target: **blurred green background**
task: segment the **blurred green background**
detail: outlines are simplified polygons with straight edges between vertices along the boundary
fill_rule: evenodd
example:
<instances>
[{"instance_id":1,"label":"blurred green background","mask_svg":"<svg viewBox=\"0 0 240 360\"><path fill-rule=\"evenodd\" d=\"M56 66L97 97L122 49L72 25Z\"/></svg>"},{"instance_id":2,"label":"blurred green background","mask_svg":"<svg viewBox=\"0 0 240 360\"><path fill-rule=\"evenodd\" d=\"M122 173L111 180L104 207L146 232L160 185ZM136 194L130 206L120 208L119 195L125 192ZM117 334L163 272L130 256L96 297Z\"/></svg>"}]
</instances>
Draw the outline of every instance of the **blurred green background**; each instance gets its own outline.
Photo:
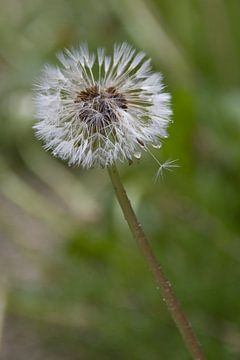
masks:
<instances>
[{"instance_id":1,"label":"blurred green background","mask_svg":"<svg viewBox=\"0 0 240 360\"><path fill-rule=\"evenodd\" d=\"M161 160L178 159L179 167L154 184L157 165L147 153L140 162L120 167L121 175L141 221L205 349L208 358L217 360L240 359L240 195L239 191L240 175L240 30L239 26L240 0L1 0L0 29L0 256L0 341L1 360L85 360L100 359L153 360L158 359L181 360L190 359L153 283L152 279L123 219L113 193L106 171L72 169L45 152L34 136L32 128L33 122L32 85L45 62L56 63L55 52L87 40L91 50L104 45L110 52L114 42L127 41L153 58L154 69L162 71L168 91L172 94L174 114L169 137L161 150L154 154Z\"/></svg>"}]
</instances>

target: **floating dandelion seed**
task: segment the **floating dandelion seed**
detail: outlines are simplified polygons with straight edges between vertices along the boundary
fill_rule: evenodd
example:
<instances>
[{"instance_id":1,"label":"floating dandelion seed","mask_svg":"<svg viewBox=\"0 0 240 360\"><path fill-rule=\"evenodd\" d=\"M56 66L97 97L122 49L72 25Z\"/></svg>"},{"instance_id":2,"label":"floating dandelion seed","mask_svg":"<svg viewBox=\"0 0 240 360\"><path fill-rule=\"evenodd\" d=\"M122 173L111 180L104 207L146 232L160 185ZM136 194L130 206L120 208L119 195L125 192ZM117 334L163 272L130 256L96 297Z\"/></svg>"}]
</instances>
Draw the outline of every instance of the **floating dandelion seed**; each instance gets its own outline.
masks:
<instances>
[{"instance_id":1,"label":"floating dandelion seed","mask_svg":"<svg viewBox=\"0 0 240 360\"><path fill-rule=\"evenodd\" d=\"M155 183L161 175L162 179L163 178L165 169L166 170L169 171L172 171L173 168L179 167L178 163L176 162L179 160L168 160L163 163L161 163L154 157L157 161L159 165L159 167L155 177Z\"/></svg>"},{"instance_id":2,"label":"floating dandelion seed","mask_svg":"<svg viewBox=\"0 0 240 360\"><path fill-rule=\"evenodd\" d=\"M114 46L113 56L105 56L105 49L99 48L96 54L90 54L87 45L83 45L77 50L68 50L58 55L61 67L46 66L36 86L36 94L35 98L37 123L34 127L38 138L43 139L46 150L51 150L54 155L68 161L69 165L80 165L85 168L90 168L96 166L106 167L111 165L116 161L131 161L134 157L139 159L143 150L148 151L150 146L160 147L160 139L167 137L167 128L171 111L169 104L170 94L163 92L162 75L151 71L150 59L146 60L143 52L138 53L127 43Z\"/></svg>"}]
</instances>

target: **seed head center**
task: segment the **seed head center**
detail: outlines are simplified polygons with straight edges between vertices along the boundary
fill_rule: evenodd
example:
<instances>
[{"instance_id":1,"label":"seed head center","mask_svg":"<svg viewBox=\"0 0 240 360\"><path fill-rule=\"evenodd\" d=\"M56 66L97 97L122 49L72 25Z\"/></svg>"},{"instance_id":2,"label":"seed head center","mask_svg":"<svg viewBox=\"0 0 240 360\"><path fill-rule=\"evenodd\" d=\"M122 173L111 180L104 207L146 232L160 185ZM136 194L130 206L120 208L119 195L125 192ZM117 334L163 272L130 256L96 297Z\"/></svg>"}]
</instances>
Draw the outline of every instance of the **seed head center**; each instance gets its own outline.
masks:
<instances>
[{"instance_id":1,"label":"seed head center","mask_svg":"<svg viewBox=\"0 0 240 360\"><path fill-rule=\"evenodd\" d=\"M82 91L78 93L74 103L83 103L88 106L104 115L107 111L108 114L110 110L114 111L118 108L126 110L128 108L126 99L124 95L117 91L116 87L109 87L105 89L101 89L99 86L95 85L96 86L89 87Z\"/></svg>"}]
</instances>

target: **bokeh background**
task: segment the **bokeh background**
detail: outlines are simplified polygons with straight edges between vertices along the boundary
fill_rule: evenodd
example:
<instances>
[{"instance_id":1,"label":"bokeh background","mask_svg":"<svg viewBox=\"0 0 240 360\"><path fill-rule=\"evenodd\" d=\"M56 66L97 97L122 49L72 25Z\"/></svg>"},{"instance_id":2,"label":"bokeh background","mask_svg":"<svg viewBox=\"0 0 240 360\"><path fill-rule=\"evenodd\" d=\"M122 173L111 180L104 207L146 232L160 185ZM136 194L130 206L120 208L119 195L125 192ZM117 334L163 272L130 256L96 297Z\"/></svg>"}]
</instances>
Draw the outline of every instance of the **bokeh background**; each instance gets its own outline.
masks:
<instances>
[{"instance_id":1,"label":"bokeh background","mask_svg":"<svg viewBox=\"0 0 240 360\"><path fill-rule=\"evenodd\" d=\"M240 359L240 191L240 53L240 0L1 0L0 27L0 267L0 342L1 360L87 360L100 359L153 360L158 359L181 360L190 359L162 301L143 260L124 222L105 171L72 169L45 152L34 136L32 128L33 122L32 86L44 62L56 63L55 52L87 40L91 49L104 45L110 52L114 42L127 41L153 58L154 69L163 72L168 91L172 94L174 114L169 137L162 149L155 152L159 160L178 159L179 167L154 183L157 165L147 153L140 162L120 167L120 172L141 221L206 351L208 358L217 360Z\"/></svg>"}]
</instances>

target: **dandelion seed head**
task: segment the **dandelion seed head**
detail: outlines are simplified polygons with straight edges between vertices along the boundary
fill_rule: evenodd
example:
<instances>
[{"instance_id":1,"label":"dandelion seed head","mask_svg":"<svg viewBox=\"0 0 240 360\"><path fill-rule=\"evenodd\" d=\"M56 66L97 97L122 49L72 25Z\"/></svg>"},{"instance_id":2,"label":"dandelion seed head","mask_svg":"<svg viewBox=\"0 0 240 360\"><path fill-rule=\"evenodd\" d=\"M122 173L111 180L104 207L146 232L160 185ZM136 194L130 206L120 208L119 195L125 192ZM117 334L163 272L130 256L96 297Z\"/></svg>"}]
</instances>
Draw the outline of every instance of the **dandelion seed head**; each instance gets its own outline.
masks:
<instances>
[{"instance_id":1,"label":"dandelion seed head","mask_svg":"<svg viewBox=\"0 0 240 360\"><path fill-rule=\"evenodd\" d=\"M111 165L116 161L126 161L130 163L135 158L139 159L142 152L148 150L150 145L160 149L161 139L167 137L167 129L171 112L169 94L164 92L161 74L152 72L150 60L145 58L144 52L137 53L129 44L124 43L119 45L114 45L113 56L107 56L104 48L98 48L96 54L90 54L87 44L84 44L77 49L66 50L57 56L60 63L59 67L45 66L35 88L36 122L34 126L37 137L43 140L45 149L52 151L55 156L68 161L69 165L75 165L90 168L96 166L106 167Z\"/></svg>"}]
</instances>

